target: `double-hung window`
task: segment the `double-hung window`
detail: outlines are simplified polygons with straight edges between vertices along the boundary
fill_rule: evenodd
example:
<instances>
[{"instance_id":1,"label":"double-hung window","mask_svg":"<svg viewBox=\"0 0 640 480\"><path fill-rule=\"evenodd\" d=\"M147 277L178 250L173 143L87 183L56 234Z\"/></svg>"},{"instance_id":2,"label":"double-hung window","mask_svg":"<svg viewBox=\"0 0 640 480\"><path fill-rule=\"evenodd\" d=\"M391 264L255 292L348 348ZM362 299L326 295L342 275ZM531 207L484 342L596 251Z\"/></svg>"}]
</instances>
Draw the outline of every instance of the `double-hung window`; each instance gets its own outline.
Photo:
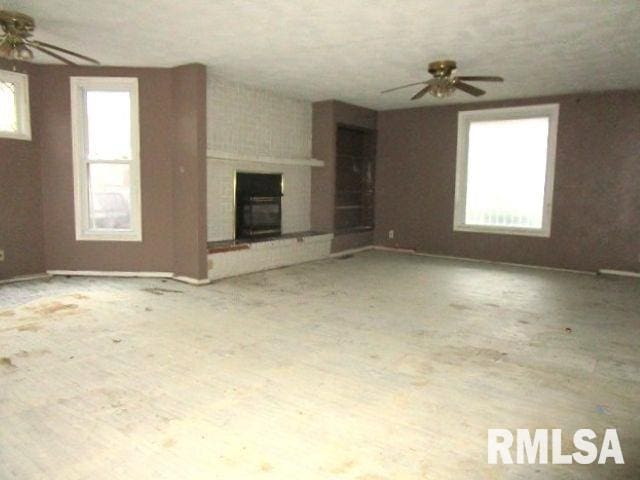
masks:
<instances>
[{"instance_id":1,"label":"double-hung window","mask_svg":"<svg viewBox=\"0 0 640 480\"><path fill-rule=\"evenodd\" d=\"M550 237L557 124L559 108L557 104L458 112L458 140L454 230Z\"/></svg>"},{"instance_id":2,"label":"double-hung window","mask_svg":"<svg viewBox=\"0 0 640 480\"><path fill-rule=\"evenodd\" d=\"M71 95L74 173L76 240L141 241L140 172L138 92L138 78L94 77L71 77Z\"/></svg>"},{"instance_id":3,"label":"double-hung window","mask_svg":"<svg viewBox=\"0 0 640 480\"><path fill-rule=\"evenodd\" d=\"M22 140L31 140L28 75L4 70L0 70L0 137L17 139Z\"/></svg>"}]
</instances>

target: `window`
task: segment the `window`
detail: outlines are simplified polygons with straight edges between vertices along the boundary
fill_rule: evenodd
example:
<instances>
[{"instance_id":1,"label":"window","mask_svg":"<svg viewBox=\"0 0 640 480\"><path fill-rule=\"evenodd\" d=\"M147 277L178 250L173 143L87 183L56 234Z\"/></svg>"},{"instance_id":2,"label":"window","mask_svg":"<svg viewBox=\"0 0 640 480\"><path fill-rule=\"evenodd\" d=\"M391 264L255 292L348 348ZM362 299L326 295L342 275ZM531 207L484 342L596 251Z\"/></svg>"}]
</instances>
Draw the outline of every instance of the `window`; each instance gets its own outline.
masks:
<instances>
[{"instance_id":1,"label":"window","mask_svg":"<svg viewBox=\"0 0 640 480\"><path fill-rule=\"evenodd\" d=\"M458 143L454 230L550 237L556 137L558 117L558 104L460 112L458 119Z\"/></svg>"},{"instance_id":2,"label":"window","mask_svg":"<svg viewBox=\"0 0 640 480\"><path fill-rule=\"evenodd\" d=\"M72 128L73 140L76 240L141 241L140 175L138 104L138 83L136 78L119 78L71 77Z\"/></svg>"},{"instance_id":3,"label":"window","mask_svg":"<svg viewBox=\"0 0 640 480\"><path fill-rule=\"evenodd\" d=\"M27 75L3 70L0 70L0 137L27 140L31 140L28 77Z\"/></svg>"}]
</instances>

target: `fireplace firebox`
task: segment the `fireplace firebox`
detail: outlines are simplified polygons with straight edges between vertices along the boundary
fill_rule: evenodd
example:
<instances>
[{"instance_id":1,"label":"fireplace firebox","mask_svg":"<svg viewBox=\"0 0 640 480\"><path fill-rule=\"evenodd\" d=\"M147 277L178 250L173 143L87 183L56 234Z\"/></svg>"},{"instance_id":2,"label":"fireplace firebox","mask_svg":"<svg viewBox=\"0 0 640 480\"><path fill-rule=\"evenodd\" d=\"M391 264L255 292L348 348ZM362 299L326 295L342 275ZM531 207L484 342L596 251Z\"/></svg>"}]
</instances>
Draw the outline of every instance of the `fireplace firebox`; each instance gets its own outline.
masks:
<instances>
[{"instance_id":1,"label":"fireplace firebox","mask_svg":"<svg viewBox=\"0 0 640 480\"><path fill-rule=\"evenodd\" d=\"M281 225L282 213L281 209L282 189L282 175L278 174L248 173L236 172L236 191L235 195L236 207L236 239L252 240L269 237L276 237L281 235Z\"/></svg>"}]
</instances>

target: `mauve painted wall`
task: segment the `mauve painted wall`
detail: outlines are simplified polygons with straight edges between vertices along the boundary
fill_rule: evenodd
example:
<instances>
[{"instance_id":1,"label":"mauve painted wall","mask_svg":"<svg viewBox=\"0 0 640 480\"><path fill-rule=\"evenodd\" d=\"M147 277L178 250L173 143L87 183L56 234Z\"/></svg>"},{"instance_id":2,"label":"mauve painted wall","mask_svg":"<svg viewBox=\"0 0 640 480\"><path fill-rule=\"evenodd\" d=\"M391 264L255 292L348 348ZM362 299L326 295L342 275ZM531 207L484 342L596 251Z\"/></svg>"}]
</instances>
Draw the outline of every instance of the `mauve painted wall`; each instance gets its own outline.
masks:
<instances>
[{"instance_id":1,"label":"mauve painted wall","mask_svg":"<svg viewBox=\"0 0 640 480\"><path fill-rule=\"evenodd\" d=\"M0 279L4 279L27 274L42 273L45 269L43 232L42 201L40 185L40 163L37 142L39 136L38 123L39 93L37 66L17 63L16 71L29 74L32 141L0 138L0 248L5 250L5 261L0 263ZM0 69L13 70L10 62L0 61Z\"/></svg>"},{"instance_id":2,"label":"mauve painted wall","mask_svg":"<svg viewBox=\"0 0 640 480\"><path fill-rule=\"evenodd\" d=\"M612 269L639 271L640 239L640 91L575 95L378 112L378 141L375 239L377 244L413 249L428 253L583 270ZM459 232L453 232L453 222L458 111L534 104L560 103L551 238L544 238ZM395 240L388 240L389 229L395 229Z\"/></svg>"},{"instance_id":3,"label":"mauve painted wall","mask_svg":"<svg viewBox=\"0 0 640 480\"><path fill-rule=\"evenodd\" d=\"M324 167L312 168L311 201L311 217L312 229L321 231L334 232L335 185L336 165L336 137L338 124L375 130L377 119L377 111L333 100L314 103L312 117L312 151L313 157L325 161ZM332 245L332 253L373 244L374 232L359 232L336 235Z\"/></svg>"},{"instance_id":4,"label":"mauve painted wall","mask_svg":"<svg viewBox=\"0 0 640 480\"><path fill-rule=\"evenodd\" d=\"M336 129L333 117L333 101L315 102L312 106L312 157L326 162L323 167L314 167L311 171L311 226L314 231L332 232L334 227L333 220L334 216L335 190L335 163L336 141Z\"/></svg>"},{"instance_id":5,"label":"mauve painted wall","mask_svg":"<svg viewBox=\"0 0 640 480\"><path fill-rule=\"evenodd\" d=\"M173 272L177 275L183 275L198 279L207 279L207 268L206 167L206 70L203 65L191 64L174 68L172 72L173 76L174 113L173 128L173 211L174 215L173 232L174 243L173 248Z\"/></svg>"},{"instance_id":6,"label":"mauve painted wall","mask_svg":"<svg viewBox=\"0 0 640 480\"><path fill-rule=\"evenodd\" d=\"M156 271L173 272L173 204L172 193L173 183L172 152L171 148L173 104L171 69L46 66L42 74L41 85L44 93L39 114L41 118L41 135L40 139L46 264L48 270ZM138 77L139 84L142 228L142 242L75 241L73 167L69 76L109 76Z\"/></svg>"},{"instance_id":7,"label":"mauve painted wall","mask_svg":"<svg viewBox=\"0 0 640 480\"><path fill-rule=\"evenodd\" d=\"M42 125L40 140L46 267L50 270L82 270L171 272L200 279L206 278L206 245L202 240L206 235L206 113L206 71L203 65L192 64L171 69L147 68L44 66L40 85L44 93L39 113ZM142 242L76 241L75 234L69 76L111 76L138 77L139 85L142 227Z\"/></svg>"}]
</instances>

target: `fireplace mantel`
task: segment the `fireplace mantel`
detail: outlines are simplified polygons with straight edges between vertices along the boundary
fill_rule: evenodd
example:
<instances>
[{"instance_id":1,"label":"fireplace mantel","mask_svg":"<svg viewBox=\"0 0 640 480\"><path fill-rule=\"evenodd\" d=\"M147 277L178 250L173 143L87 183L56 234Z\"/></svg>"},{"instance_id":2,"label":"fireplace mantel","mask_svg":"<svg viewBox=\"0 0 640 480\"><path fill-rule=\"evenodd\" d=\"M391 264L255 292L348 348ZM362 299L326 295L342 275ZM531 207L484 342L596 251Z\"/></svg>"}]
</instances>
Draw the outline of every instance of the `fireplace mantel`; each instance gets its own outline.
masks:
<instances>
[{"instance_id":1,"label":"fireplace mantel","mask_svg":"<svg viewBox=\"0 0 640 480\"><path fill-rule=\"evenodd\" d=\"M207 150L207 158L213 160L232 161L255 162L255 163L288 165L312 167L320 167L324 166L324 161L312 158L285 158L265 156L257 156L226 152L214 150Z\"/></svg>"}]
</instances>

